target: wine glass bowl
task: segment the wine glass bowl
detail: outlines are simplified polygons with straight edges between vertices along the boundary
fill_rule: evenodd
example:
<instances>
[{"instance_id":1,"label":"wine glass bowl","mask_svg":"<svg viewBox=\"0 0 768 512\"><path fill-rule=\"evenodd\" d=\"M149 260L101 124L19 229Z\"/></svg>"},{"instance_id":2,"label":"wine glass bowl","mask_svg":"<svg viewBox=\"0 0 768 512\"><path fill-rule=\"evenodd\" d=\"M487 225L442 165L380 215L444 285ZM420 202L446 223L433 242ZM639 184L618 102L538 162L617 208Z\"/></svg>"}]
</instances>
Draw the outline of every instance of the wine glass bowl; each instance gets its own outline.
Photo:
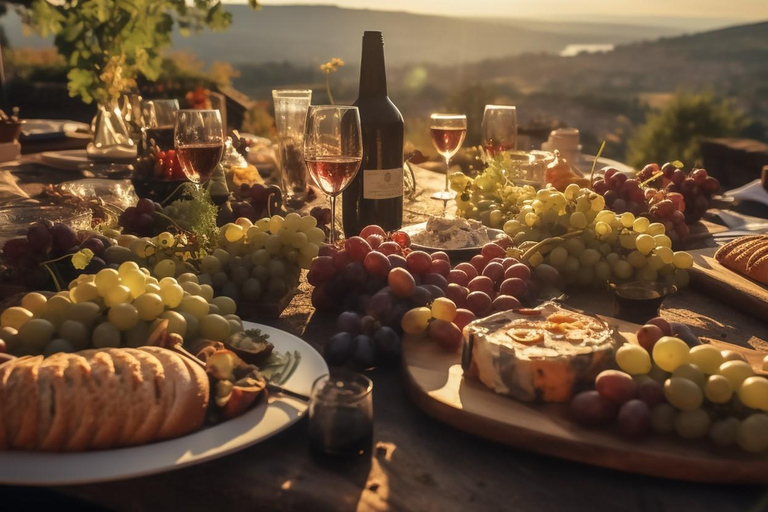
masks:
<instances>
[{"instance_id":1,"label":"wine glass bowl","mask_svg":"<svg viewBox=\"0 0 768 512\"><path fill-rule=\"evenodd\" d=\"M317 185L330 198L332 219L330 233L330 240L332 244L336 241L335 227L335 210L336 198L351 182L358 172L362 161L362 137L358 107L344 106L309 106L304 141L304 157L310 174Z\"/></svg>"},{"instance_id":2,"label":"wine glass bowl","mask_svg":"<svg viewBox=\"0 0 768 512\"><path fill-rule=\"evenodd\" d=\"M147 143L151 138L161 150L173 149L174 144L174 131L179 105L178 100L174 99L162 99L160 100L144 100L141 105L141 111L142 129L145 135Z\"/></svg>"},{"instance_id":3,"label":"wine glass bowl","mask_svg":"<svg viewBox=\"0 0 768 512\"><path fill-rule=\"evenodd\" d=\"M483 149L490 155L493 156L506 151L515 151L517 147L517 131L516 110L516 106L496 105L486 105L484 111L481 129Z\"/></svg>"},{"instance_id":4,"label":"wine glass bowl","mask_svg":"<svg viewBox=\"0 0 768 512\"><path fill-rule=\"evenodd\" d=\"M449 177L450 161L451 157L455 155L461 147L466 136L467 128L467 120L466 115L448 114L441 114L437 113L431 115L430 122L430 134L433 144L438 152L446 160L446 170L445 187L444 191L437 192L430 197L445 201L452 199L456 194L449 189Z\"/></svg>"},{"instance_id":5,"label":"wine glass bowl","mask_svg":"<svg viewBox=\"0 0 768 512\"><path fill-rule=\"evenodd\" d=\"M224 135L220 112L216 110L179 110L177 115L174 136L177 157L185 175L194 183L203 183L208 180L216 168L223 154L224 144Z\"/></svg>"}]
</instances>

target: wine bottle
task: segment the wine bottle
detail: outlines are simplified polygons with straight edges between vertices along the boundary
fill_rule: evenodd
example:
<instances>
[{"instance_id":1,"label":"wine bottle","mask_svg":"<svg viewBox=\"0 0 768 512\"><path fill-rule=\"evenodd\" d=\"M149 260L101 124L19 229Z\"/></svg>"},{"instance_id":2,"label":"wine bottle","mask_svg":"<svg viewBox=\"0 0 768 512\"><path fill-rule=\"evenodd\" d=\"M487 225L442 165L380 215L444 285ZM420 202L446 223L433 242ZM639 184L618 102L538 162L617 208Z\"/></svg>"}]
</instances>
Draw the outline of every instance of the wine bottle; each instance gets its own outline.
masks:
<instances>
[{"instance_id":1,"label":"wine bottle","mask_svg":"<svg viewBox=\"0 0 768 512\"><path fill-rule=\"evenodd\" d=\"M359 93L354 105L358 107L361 121L363 145L363 158L360 171L343 193L343 208L342 217L345 236L355 236L367 225L376 224L388 231L401 228L403 211L403 143L404 125L402 115L388 96L382 34L377 31L365 31L363 41Z\"/></svg>"}]
</instances>

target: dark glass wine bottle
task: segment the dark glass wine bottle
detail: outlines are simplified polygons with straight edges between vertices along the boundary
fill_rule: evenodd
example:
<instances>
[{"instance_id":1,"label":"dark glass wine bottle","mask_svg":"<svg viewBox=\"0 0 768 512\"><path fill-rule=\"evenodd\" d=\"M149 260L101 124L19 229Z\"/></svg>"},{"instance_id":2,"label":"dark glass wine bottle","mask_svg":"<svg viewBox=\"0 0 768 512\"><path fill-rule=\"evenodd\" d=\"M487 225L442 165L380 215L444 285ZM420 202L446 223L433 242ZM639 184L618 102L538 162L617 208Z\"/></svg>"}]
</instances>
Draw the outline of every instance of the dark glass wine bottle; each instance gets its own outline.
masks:
<instances>
[{"instance_id":1,"label":"dark glass wine bottle","mask_svg":"<svg viewBox=\"0 0 768 512\"><path fill-rule=\"evenodd\" d=\"M359 110L361 121L363 145L363 158L360 170L343 194L343 226L346 237L358 235L362 228L370 224L376 224L388 231L401 228L403 211L403 145L404 125L402 115L388 96L382 34L376 31L366 31L364 35L360 75L359 95L354 104Z\"/></svg>"}]
</instances>

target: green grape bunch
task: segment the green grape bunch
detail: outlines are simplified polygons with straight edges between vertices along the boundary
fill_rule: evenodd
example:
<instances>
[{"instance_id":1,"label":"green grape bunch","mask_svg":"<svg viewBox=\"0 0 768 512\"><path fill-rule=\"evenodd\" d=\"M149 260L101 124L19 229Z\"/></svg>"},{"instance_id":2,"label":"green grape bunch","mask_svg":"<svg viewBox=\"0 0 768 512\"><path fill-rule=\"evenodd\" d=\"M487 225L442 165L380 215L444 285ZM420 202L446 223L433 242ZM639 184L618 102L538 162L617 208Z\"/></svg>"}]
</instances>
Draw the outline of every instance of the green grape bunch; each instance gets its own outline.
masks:
<instances>
[{"instance_id":1,"label":"green grape bunch","mask_svg":"<svg viewBox=\"0 0 768 512\"><path fill-rule=\"evenodd\" d=\"M519 186L512 183L505 175L502 170L496 167L489 167L481 174L473 179L461 173L455 173L450 176L450 186L456 193L457 215L466 218L478 220L492 228L501 228L505 221L517 215L520 205L524 200L534 197L536 192L534 188L529 185Z\"/></svg>"}]
</instances>

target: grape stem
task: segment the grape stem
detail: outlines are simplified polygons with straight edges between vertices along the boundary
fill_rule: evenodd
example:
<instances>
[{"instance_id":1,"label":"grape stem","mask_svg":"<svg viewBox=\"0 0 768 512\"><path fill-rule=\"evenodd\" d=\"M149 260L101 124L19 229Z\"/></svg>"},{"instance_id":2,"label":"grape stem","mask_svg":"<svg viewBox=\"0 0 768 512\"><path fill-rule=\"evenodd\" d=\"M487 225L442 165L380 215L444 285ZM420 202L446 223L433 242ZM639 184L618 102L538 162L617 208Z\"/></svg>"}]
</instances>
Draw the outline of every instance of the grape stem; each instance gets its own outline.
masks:
<instances>
[{"instance_id":1,"label":"grape stem","mask_svg":"<svg viewBox=\"0 0 768 512\"><path fill-rule=\"evenodd\" d=\"M539 242L532 246L524 252L521 258L522 262L527 264L530 259L536 252L540 252L540 250L548 245L556 243L561 243L568 239L581 235L585 230L577 230L558 237L550 237Z\"/></svg>"},{"instance_id":2,"label":"grape stem","mask_svg":"<svg viewBox=\"0 0 768 512\"><path fill-rule=\"evenodd\" d=\"M640 188L645 187L660 177L664 175L663 171L659 171L656 173L648 179L641 183L640 184Z\"/></svg>"},{"instance_id":3,"label":"grape stem","mask_svg":"<svg viewBox=\"0 0 768 512\"><path fill-rule=\"evenodd\" d=\"M594 175L598 161L601 156L606 144L606 140L602 141L602 142L593 162L590 174L590 178L589 179L590 185L593 183L594 179Z\"/></svg>"}]
</instances>

